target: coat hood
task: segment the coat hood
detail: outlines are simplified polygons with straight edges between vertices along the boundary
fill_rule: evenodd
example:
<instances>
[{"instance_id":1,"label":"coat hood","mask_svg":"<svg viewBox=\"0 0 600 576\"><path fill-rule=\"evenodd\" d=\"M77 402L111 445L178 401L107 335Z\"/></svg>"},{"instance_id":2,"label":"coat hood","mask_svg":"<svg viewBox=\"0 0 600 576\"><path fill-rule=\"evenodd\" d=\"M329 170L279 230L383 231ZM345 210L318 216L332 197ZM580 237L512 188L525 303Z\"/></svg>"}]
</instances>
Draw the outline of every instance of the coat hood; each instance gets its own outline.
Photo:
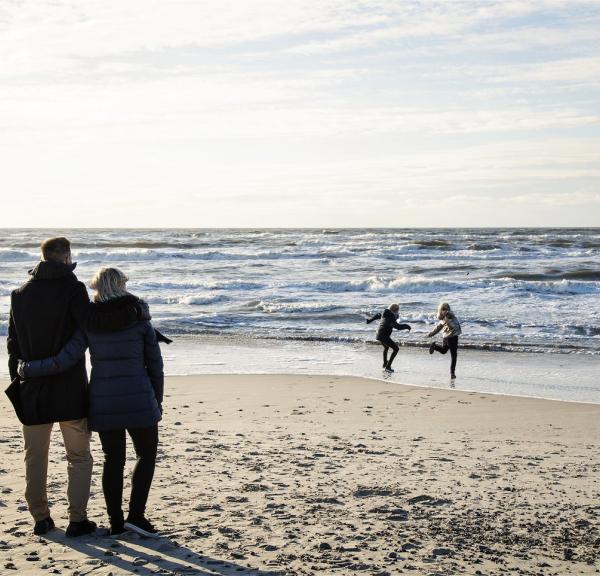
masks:
<instances>
[{"instance_id":1,"label":"coat hood","mask_svg":"<svg viewBox=\"0 0 600 576\"><path fill-rule=\"evenodd\" d=\"M94 301L93 304L100 311L112 312L119 309L131 307L131 306L136 304L140 300L132 294L127 294L119 297L104 301Z\"/></svg>"},{"instance_id":2,"label":"coat hood","mask_svg":"<svg viewBox=\"0 0 600 576\"><path fill-rule=\"evenodd\" d=\"M33 268L27 272L36 280L49 280L61 278L71 275L74 275L73 272L76 267L77 263L68 264L49 261L41 261Z\"/></svg>"}]
</instances>

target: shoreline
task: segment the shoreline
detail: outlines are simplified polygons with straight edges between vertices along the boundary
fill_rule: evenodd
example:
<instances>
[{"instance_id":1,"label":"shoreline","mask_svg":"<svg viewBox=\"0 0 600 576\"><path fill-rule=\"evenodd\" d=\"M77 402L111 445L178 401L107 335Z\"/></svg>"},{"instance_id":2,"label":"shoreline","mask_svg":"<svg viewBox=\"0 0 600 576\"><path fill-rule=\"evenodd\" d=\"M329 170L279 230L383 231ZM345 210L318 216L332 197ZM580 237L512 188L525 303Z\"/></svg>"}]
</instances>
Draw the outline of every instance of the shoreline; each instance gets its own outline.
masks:
<instances>
[{"instance_id":1,"label":"shoreline","mask_svg":"<svg viewBox=\"0 0 600 576\"><path fill-rule=\"evenodd\" d=\"M423 349L402 346L394 364L395 373L389 376L381 371L381 348L368 344L329 343L276 340L252 340L217 338L179 337L172 344L161 346L165 364L165 374L171 376L218 374L267 374L330 375L367 378L378 381L406 382L419 387L464 390L513 396L600 404L600 383L597 376L600 370L600 358L587 355L566 355L517 353L505 354L459 348L456 382L449 380L449 357L438 354L431 356ZM7 361L5 344L0 338L0 377L8 381Z\"/></svg>"},{"instance_id":2,"label":"shoreline","mask_svg":"<svg viewBox=\"0 0 600 576\"><path fill-rule=\"evenodd\" d=\"M398 382L384 376L379 377L371 376L359 376L351 374L341 373L328 373L313 374L286 372L234 372L216 373L206 372L195 374L173 374L165 375L165 378L176 378L191 379L209 377L257 377L261 376L289 378L312 376L319 376L326 378L357 379L382 383L389 383L399 387L413 388L420 390L445 390L462 394L470 395L475 393L517 399L557 403L578 404L584 406L600 406L600 400L596 401L585 401L529 396L490 391L482 392L478 390L473 390L461 388L457 388L450 385L446 388L405 382Z\"/></svg>"},{"instance_id":3,"label":"shoreline","mask_svg":"<svg viewBox=\"0 0 600 576\"><path fill-rule=\"evenodd\" d=\"M597 377L600 367L600 357L576 354L537 354L514 352L507 354L459 348L457 371L458 379L451 383L449 376L449 355L435 354L431 356L425 349L402 346L394 364L395 373L391 375L383 373L380 367L381 347L369 344L306 342L291 340L239 340L189 337L176 340L173 345L162 347L166 372L173 375L240 374L269 374L330 375L367 378L378 381L404 382L420 387L464 390L502 395L600 404L600 384Z\"/></svg>"}]
</instances>

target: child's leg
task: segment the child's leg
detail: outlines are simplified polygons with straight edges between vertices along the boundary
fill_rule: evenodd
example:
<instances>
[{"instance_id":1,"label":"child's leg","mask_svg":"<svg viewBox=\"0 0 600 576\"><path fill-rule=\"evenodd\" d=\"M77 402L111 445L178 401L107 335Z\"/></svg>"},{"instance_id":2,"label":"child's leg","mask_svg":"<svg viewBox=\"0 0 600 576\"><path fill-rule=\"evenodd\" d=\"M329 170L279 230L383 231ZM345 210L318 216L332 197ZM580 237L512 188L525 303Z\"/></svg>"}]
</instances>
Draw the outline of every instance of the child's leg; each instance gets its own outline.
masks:
<instances>
[{"instance_id":1,"label":"child's leg","mask_svg":"<svg viewBox=\"0 0 600 576\"><path fill-rule=\"evenodd\" d=\"M387 364L388 358L387 359L389 345L386 341L382 340L378 340L378 342L382 345L383 349L383 367L385 368Z\"/></svg>"},{"instance_id":2,"label":"child's leg","mask_svg":"<svg viewBox=\"0 0 600 576\"><path fill-rule=\"evenodd\" d=\"M447 353L449 349L449 344L448 346L447 338L445 338L444 337L442 346L438 345L439 344L434 344L434 349L439 352L443 354Z\"/></svg>"},{"instance_id":3,"label":"child's leg","mask_svg":"<svg viewBox=\"0 0 600 576\"><path fill-rule=\"evenodd\" d=\"M390 368L399 350L399 346L394 342L390 340L390 347L391 347L393 351L387 364L387 367Z\"/></svg>"},{"instance_id":4,"label":"child's leg","mask_svg":"<svg viewBox=\"0 0 600 576\"><path fill-rule=\"evenodd\" d=\"M459 336L448 338L448 346L450 350L451 354L451 367L450 369L451 375L454 375L457 361L458 337Z\"/></svg>"}]
</instances>

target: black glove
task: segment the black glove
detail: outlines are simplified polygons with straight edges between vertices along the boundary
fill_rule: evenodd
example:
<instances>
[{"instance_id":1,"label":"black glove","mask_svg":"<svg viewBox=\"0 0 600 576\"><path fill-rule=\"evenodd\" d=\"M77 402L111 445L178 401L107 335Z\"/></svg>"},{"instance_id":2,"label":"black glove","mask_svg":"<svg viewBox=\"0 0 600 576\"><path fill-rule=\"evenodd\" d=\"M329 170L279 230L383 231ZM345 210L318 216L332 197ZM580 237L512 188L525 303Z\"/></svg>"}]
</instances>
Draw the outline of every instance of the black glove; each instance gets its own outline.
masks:
<instances>
[{"instance_id":1,"label":"black glove","mask_svg":"<svg viewBox=\"0 0 600 576\"><path fill-rule=\"evenodd\" d=\"M169 344L173 342L172 340L157 330L155 328L155 334L158 342L163 342L161 343Z\"/></svg>"}]
</instances>

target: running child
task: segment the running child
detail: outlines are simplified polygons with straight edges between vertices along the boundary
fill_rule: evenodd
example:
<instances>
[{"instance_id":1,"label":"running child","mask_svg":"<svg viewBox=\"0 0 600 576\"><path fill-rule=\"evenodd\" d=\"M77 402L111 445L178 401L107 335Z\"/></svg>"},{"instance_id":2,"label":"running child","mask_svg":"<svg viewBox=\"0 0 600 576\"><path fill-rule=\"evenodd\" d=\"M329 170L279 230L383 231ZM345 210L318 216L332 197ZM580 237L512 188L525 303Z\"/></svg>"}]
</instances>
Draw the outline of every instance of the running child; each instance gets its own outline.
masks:
<instances>
[{"instance_id":1,"label":"running child","mask_svg":"<svg viewBox=\"0 0 600 576\"><path fill-rule=\"evenodd\" d=\"M399 304L392 304L381 313L378 313L371 317L366 319L367 324L379 319L381 320L376 335L376 339L383 345L383 368L388 372L394 372L391 366L399 350L399 345L390 338L394 328L398 330L406 330L410 331L411 327L407 324L398 324L397 320L399 316ZM392 348L392 353L388 361L388 349Z\"/></svg>"},{"instance_id":2,"label":"running child","mask_svg":"<svg viewBox=\"0 0 600 576\"><path fill-rule=\"evenodd\" d=\"M435 350L445 355L450 349L451 357L451 365L450 367L451 379L456 379L455 371L457 360L458 338L461 333L461 329L460 324L456 316L452 311L448 303L443 302L439 306L437 312L437 317L439 321L437 325L426 337L432 337L443 329L443 342L442 346L432 342L429 348L429 353L433 354Z\"/></svg>"}]
</instances>

